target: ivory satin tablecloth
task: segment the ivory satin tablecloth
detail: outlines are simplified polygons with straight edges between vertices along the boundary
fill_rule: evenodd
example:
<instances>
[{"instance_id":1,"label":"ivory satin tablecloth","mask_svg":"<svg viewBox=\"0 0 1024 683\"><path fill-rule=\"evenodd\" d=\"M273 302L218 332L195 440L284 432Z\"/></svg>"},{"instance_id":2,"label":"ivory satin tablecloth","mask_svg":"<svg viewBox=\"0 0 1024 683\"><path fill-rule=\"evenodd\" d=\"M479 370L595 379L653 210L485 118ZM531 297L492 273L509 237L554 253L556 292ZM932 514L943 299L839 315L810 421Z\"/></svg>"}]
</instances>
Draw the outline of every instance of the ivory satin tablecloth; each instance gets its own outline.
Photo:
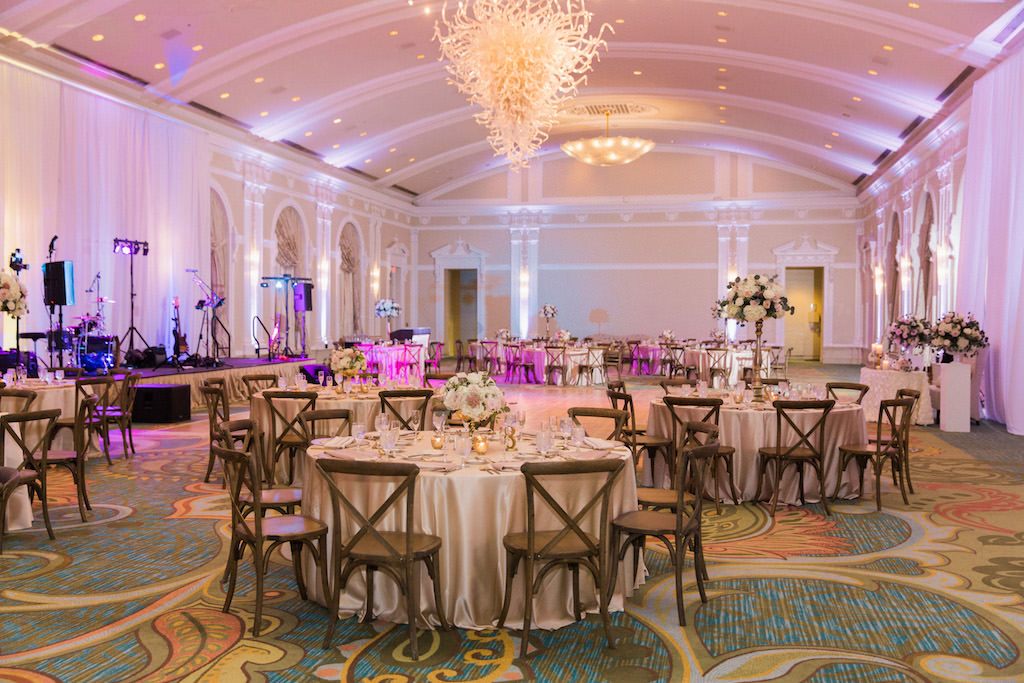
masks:
<instances>
[{"instance_id":1,"label":"ivory satin tablecloth","mask_svg":"<svg viewBox=\"0 0 1024 683\"><path fill-rule=\"evenodd\" d=\"M446 616L457 627L476 630L493 627L499 617L504 593L506 557L501 539L508 533L526 531L525 479L517 469L491 474L471 458L465 468L448 473L423 470L416 481L415 531L434 534L442 539L439 562L440 588ZM570 572L556 569L544 581L534 601L533 627L552 630L573 623ZM324 455L324 449L311 447L300 469L303 492L303 514L323 520L333 528L330 488L316 469L313 460ZM379 573L374 583L374 614L387 622L407 623L404 599L393 581ZM607 455L628 461L613 485L610 506L610 518L637 507L636 486L630 454L622 447ZM358 499L357 505L376 508L392 490L394 486L348 478L346 492ZM341 596L340 614L344 617L362 613L365 594L365 571L354 572ZM552 488L560 494L570 493L571 505L582 505L598 490L600 478L590 475L564 482L565 489ZM622 611L624 595L631 595L634 583L631 555L621 565L609 610ZM514 582L507 628L522 628L524 565L520 566ZM439 626L430 580L424 569L420 575L421 615L433 626ZM309 594L321 604L326 603L312 562L305 556L303 564ZM593 583L585 569L580 572L581 601L587 611L597 612ZM559 523L544 503L537 501L538 528L556 528ZM426 432L410 450L415 453L431 452ZM396 529L396 515L389 513L380 528ZM586 530L596 534L596 522ZM333 531L328 534L328 544L333 543ZM493 455L493 451L486 458L499 459L503 456ZM332 586L334 568L329 568ZM403 501L399 514L405 514ZM354 524L345 534L356 530Z\"/></svg>"},{"instance_id":2,"label":"ivory satin tablecloth","mask_svg":"<svg viewBox=\"0 0 1024 683\"><path fill-rule=\"evenodd\" d=\"M63 417L73 416L75 409L75 383L66 381L59 384L47 385L37 381L29 381L16 387L37 391L36 398L29 408L32 411L60 409ZM17 530L31 527L34 517L31 504L29 500L27 488L19 487L8 501L6 522L7 530ZM4 454L4 466L17 468L22 462L21 449L9 437L5 437ZM70 447L71 441L70 432L65 432L58 436L54 448L62 449ZM33 434L29 432L29 446L42 434Z\"/></svg>"},{"instance_id":3,"label":"ivory satin tablecloth","mask_svg":"<svg viewBox=\"0 0 1024 683\"><path fill-rule=\"evenodd\" d=\"M720 415L720 443L736 448L733 465L735 483L742 500L751 501L756 499L758 484L758 448L775 445L777 424L776 411L767 404L770 408L763 410L723 405ZM828 416L825 430L824 463L827 494L831 496L838 478L839 445L867 442L868 435L862 407L851 403L838 403ZM659 398L650 403L647 434L671 437L671 419L666 404ZM792 466L785 471L780 487L780 502L792 505L800 505L797 469ZM859 479L851 466L843 479L839 492L841 498L854 498L860 494ZM805 476L804 489L806 502L818 502L820 498L817 477L809 470ZM679 408L679 414L686 420L700 420L707 411L703 408ZM668 486L662 458L657 458L652 478L662 486ZM794 421L804 429L810 428L820 413L796 415ZM719 492L723 501L731 502L725 469L721 467ZM793 434L791 429L783 421L783 429ZM765 500L770 500L771 492L763 492ZM707 490L713 495L714 486L712 481ZM797 439L794 434L791 443L796 443Z\"/></svg>"},{"instance_id":4,"label":"ivory satin tablecloth","mask_svg":"<svg viewBox=\"0 0 1024 683\"><path fill-rule=\"evenodd\" d=\"M564 385L604 384L604 353L601 348L569 347L566 350L566 363L567 369L565 375L558 377L558 385ZM534 365L537 378L540 383L545 383L547 374L546 353L544 348L531 346L523 348L523 360ZM470 352L477 358L477 370L484 370L485 355L483 345L479 343L469 344ZM507 365L514 351L509 345L502 343L498 349L503 371L507 373ZM587 363L594 368L592 378L588 375L580 376L579 367ZM521 381L521 378L513 378L513 381ZM532 381L532 375L527 376Z\"/></svg>"},{"instance_id":5,"label":"ivory satin tablecloth","mask_svg":"<svg viewBox=\"0 0 1024 683\"><path fill-rule=\"evenodd\" d=\"M895 398L897 390L902 388L913 389L921 392L921 397L916 410L912 416L914 423L920 425L930 425L934 423L934 414L928 382L927 373L920 371L905 372L897 370L885 370L862 367L860 373L860 382L871 387L862 402L866 419L873 421L877 420L880 401Z\"/></svg>"}]
</instances>

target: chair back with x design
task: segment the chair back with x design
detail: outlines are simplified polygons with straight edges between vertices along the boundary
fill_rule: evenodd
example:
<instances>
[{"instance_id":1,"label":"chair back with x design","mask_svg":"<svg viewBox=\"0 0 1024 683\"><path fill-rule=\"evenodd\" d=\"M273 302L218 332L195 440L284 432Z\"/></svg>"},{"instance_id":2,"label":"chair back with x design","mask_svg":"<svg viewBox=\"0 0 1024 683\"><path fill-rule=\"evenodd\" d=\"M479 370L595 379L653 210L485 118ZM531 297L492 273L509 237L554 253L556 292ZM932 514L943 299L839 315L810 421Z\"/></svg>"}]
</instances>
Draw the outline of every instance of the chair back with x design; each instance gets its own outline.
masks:
<instances>
[{"instance_id":1,"label":"chair back with x design","mask_svg":"<svg viewBox=\"0 0 1024 683\"><path fill-rule=\"evenodd\" d=\"M263 391L263 397L267 404L271 415L271 434L274 444L287 439L307 440L308 436L303 429L299 416L304 411L315 410L318 393L314 391L301 392L297 391ZM284 407L297 408L292 416L285 415Z\"/></svg>"},{"instance_id":2,"label":"chair back with x design","mask_svg":"<svg viewBox=\"0 0 1024 683\"><path fill-rule=\"evenodd\" d=\"M868 385L860 383L850 382L827 382L826 387L828 396L838 402L844 396L851 398L853 403L860 405L863 399L870 389Z\"/></svg>"},{"instance_id":3,"label":"chair back with x design","mask_svg":"<svg viewBox=\"0 0 1024 683\"><path fill-rule=\"evenodd\" d=\"M912 421L911 416L916 399L909 397L884 400L880 402L878 421L876 427L876 444L880 452L890 447L897 450L898 456L906 457L908 453L909 434L910 426ZM888 427L888 436L884 433Z\"/></svg>"},{"instance_id":4,"label":"chair back with x design","mask_svg":"<svg viewBox=\"0 0 1024 683\"><path fill-rule=\"evenodd\" d=\"M600 435L602 439L617 441L623 439L622 433L630 414L626 411L613 408L587 407L571 407L566 411L574 424L584 426L589 436L589 431L580 418L587 419L588 423L596 428L595 421L606 422L611 421L611 431L606 436Z\"/></svg>"},{"instance_id":5,"label":"chair back with x design","mask_svg":"<svg viewBox=\"0 0 1024 683\"><path fill-rule=\"evenodd\" d=\"M607 534L603 531L608 528L610 495L615 480L624 467L624 460L617 458L578 462L526 462L521 469L526 481L527 517L527 539L528 555L538 559L544 557L553 551L564 538L569 537L586 547L588 555L600 558L607 557ZM604 480L595 493L572 513L556 498L554 493L544 483L544 478L561 476L580 477L593 474L604 474ZM541 547L537 548L537 497L564 525ZM599 505L598 529L602 530L597 543L582 527L583 522Z\"/></svg>"},{"instance_id":6,"label":"chair back with x design","mask_svg":"<svg viewBox=\"0 0 1024 683\"><path fill-rule=\"evenodd\" d=\"M710 472L710 466L714 459L719 447L716 437L712 437L710 432L704 432L709 439L703 443L695 440L688 446L677 451L674 486L677 496L675 510L676 539L680 538L688 528L692 528L695 534L699 534L704 498L704 484ZM693 423L698 430L705 430L709 426L705 423ZM717 436L717 427L713 431ZM693 494L688 498L687 493Z\"/></svg>"},{"instance_id":7,"label":"chair back with x design","mask_svg":"<svg viewBox=\"0 0 1024 683\"><path fill-rule=\"evenodd\" d=\"M563 346L552 346L550 345L545 347L545 369L549 383L553 382L552 372L560 372L562 376L562 382L565 383L564 376L567 368L566 353L566 348Z\"/></svg>"},{"instance_id":8,"label":"chair back with x design","mask_svg":"<svg viewBox=\"0 0 1024 683\"><path fill-rule=\"evenodd\" d=\"M211 441L216 439L219 424L230 419L226 388L224 384L204 384L199 388L207 409L209 432Z\"/></svg>"},{"instance_id":9,"label":"chair back with x design","mask_svg":"<svg viewBox=\"0 0 1024 683\"><path fill-rule=\"evenodd\" d=\"M19 413L27 411L37 397L37 392L27 389L9 388L5 388L0 389L0 412L11 413Z\"/></svg>"},{"instance_id":10,"label":"chair back with x design","mask_svg":"<svg viewBox=\"0 0 1024 683\"><path fill-rule=\"evenodd\" d=\"M305 430L310 439L326 438L349 435L351 428L351 413L350 409L335 408L333 409L322 409L307 411L299 414L299 419L303 422Z\"/></svg>"},{"instance_id":11,"label":"chair back with x design","mask_svg":"<svg viewBox=\"0 0 1024 683\"><path fill-rule=\"evenodd\" d=\"M275 387L278 381L278 375L269 373L259 373L255 374L242 375L242 381L245 387L247 397L251 399L255 393Z\"/></svg>"},{"instance_id":12,"label":"chair back with x design","mask_svg":"<svg viewBox=\"0 0 1024 683\"><path fill-rule=\"evenodd\" d=\"M116 401L117 386L113 377L89 377L85 378L76 379L75 383L76 389L76 403L88 396L95 395L99 398L98 405L99 410L113 406Z\"/></svg>"},{"instance_id":13,"label":"chair back with x design","mask_svg":"<svg viewBox=\"0 0 1024 683\"><path fill-rule=\"evenodd\" d=\"M232 511L232 528L245 527L259 543L263 539L262 525L264 514L261 492L262 488L262 465L258 453L214 446L214 454L221 462L227 485ZM243 499L242 492L247 491L252 494Z\"/></svg>"},{"instance_id":14,"label":"chair back with x design","mask_svg":"<svg viewBox=\"0 0 1024 683\"><path fill-rule=\"evenodd\" d=\"M61 415L61 409L49 409L51 410L31 411L19 413L9 413L0 415L0 441L9 438L20 450L24 461L18 469L29 467L38 471L45 470L47 453L49 449L55 422ZM29 428L34 423L41 423L41 429ZM0 448L0 456L5 455L3 451L5 443ZM0 457L0 463L4 462L5 458ZM14 429L12 425L18 425L18 429Z\"/></svg>"},{"instance_id":15,"label":"chair back with x design","mask_svg":"<svg viewBox=\"0 0 1024 683\"><path fill-rule=\"evenodd\" d=\"M812 452L817 459L822 459L825 441L824 433L827 417L835 405L835 400L776 400L773 404L776 409L777 417L776 451L779 456L786 457L803 448ZM821 411L809 428L801 427L794 418L794 413L809 411ZM796 435L796 442L787 446L783 445L787 438L787 432Z\"/></svg>"},{"instance_id":16,"label":"chair back with x design","mask_svg":"<svg viewBox=\"0 0 1024 683\"><path fill-rule=\"evenodd\" d=\"M384 414L393 416L399 423L401 429L423 431L430 400L434 395L433 389L409 389L407 390L390 390L380 391L378 395L381 403L381 410ZM414 423L408 418L404 417L399 410L397 405L391 401L398 399L420 399L411 409L419 411L419 421Z\"/></svg>"},{"instance_id":17,"label":"chair back with x design","mask_svg":"<svg viewBox=\"0 0 1024 683\"><path fill-rule=\"evenodd\" d=\"M631 394L624 390L618 390L609 388L606 393L613 409L625 411L629 417L628 429L631 434L636 434L636 423L634 403Z\"/></svg>"}]
</instances>

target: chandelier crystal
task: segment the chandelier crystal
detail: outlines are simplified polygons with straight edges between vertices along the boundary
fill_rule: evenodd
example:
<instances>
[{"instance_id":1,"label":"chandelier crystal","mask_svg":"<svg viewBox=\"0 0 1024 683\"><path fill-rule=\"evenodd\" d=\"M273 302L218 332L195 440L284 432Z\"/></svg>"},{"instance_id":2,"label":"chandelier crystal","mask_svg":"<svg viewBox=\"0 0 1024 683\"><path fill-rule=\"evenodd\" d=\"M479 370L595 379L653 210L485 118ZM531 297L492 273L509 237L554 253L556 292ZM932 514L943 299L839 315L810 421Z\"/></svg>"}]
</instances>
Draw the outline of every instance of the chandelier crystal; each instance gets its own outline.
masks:
<instances>
[{"instance_id":1,"label":"chandelier crystal","mask_svg":"<svg viewBox=\"0 0 1024 683\"><path fill-rule=\"evenodd\" d=\"M579 86L585 82L599 48L606 46L603 36L605 29L612 30L606 23L595 37L588 35L592 14L586 11L584 0L566 0L564 11L559 0L465 0L449 18L446 5L435 27L434 39L439 40L442 58L449 60L446 68L459 91L466 94L471 104L483 109L474 115L475 120L489 130L488 139L497 156L505 155L513 171L525 167L546 139L562 105L576 94Z\"/></svg>"},{"instance_id":2,"label":"chandelier crystal","mask_svg":"<svg viewBox=\"0 0 1024 683\"><path fill-rule=\"evenodd\" d=\"M606 135L602 137L583 138L564 143L561 147L566 154L582 162L597 166L616 166L630 163L651 151L656 144L651 140L642 138L617 136L612 138L609 134L610 128L610 112L606 111Z\"/></svg>"}]
</instances>

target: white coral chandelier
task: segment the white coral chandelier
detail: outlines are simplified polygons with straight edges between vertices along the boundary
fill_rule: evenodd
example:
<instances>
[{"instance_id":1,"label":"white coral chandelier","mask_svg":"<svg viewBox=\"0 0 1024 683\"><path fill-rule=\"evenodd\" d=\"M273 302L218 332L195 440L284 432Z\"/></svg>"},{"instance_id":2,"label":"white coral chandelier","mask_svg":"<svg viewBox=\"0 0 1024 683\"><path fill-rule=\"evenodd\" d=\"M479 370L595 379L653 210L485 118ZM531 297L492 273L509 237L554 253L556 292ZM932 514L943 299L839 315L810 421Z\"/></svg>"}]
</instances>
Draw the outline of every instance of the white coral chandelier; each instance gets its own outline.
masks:
<instances>
[{"instance_id":1,"label":"white coral chandelier","mask_svg":"<svg viewBox=\"0 0 1024 683\"><path fill-rule=\"evenodd\" d=\"M592 14L586 11L584 0L566 0L564 11L559 0L474 0L471 12L469 1L460 1L458 9L448 18L446 5L435 28L434 39L439 40L442 57L448 59L447 69L459 91L468 95L470 103L481 107L482 111L474 115L476 121L489 129L488 141L497 155L505 155L513 171L525 167L544 142L562 104L575 95L579 86L584 83L599 48L606 46L602 36L608 25L603 25L597 36L588 36ZM442 24L448 30L444 36L441 32Z\"/></svg>"},{"instance_id":2,"label":"white coral chandelier","mask_svg":"<svg viewBox=\"0 0 1024 683\"><path fill-rule=\"evenodd\" d=\"M606 110L606 135L602 137L587 138L574 140L564 143L561 147L566 154L578 160L591 165L600 166L615 166L629 163L648 153L654 148L655 144L651 139L618 136L610 137L610 112Z\"/></svg>"}]
</instances>

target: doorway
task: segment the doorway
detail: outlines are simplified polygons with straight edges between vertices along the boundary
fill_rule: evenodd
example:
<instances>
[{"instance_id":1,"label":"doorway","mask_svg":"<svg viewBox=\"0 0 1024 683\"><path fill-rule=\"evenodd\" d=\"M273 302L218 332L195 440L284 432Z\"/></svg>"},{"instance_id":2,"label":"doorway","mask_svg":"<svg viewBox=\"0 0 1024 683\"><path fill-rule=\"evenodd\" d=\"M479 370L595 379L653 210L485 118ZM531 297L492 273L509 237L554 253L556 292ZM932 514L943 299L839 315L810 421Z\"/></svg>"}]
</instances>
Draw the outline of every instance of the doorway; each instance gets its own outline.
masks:
<instances>
[{"instance_id":1,"label":"doorway","mask_svg":"<svg viewBox=\"0 0 1024 683\"><path fill-rule=\"evenodd\" d=\"M785 289L790 305L795 307L795 315L785 316L785 337L787 345L793 348L793 358L820 361L821 357L822 333L821 328L824 291L824 267L798 267L786 269Z\"/></svg>"},{"instance_id":2,"label":"doorway","mask_svg":"<svg viewBox=\"0 0 1024 683\"><path fill-rule=\"evenodd\" d=\"M478 270L474 269L448 269L444 271L445 296L444 317L445 323L444 338L449 344L456 340L465 340L477 337L477 286Z\"/></svg>"}]
</instances>

